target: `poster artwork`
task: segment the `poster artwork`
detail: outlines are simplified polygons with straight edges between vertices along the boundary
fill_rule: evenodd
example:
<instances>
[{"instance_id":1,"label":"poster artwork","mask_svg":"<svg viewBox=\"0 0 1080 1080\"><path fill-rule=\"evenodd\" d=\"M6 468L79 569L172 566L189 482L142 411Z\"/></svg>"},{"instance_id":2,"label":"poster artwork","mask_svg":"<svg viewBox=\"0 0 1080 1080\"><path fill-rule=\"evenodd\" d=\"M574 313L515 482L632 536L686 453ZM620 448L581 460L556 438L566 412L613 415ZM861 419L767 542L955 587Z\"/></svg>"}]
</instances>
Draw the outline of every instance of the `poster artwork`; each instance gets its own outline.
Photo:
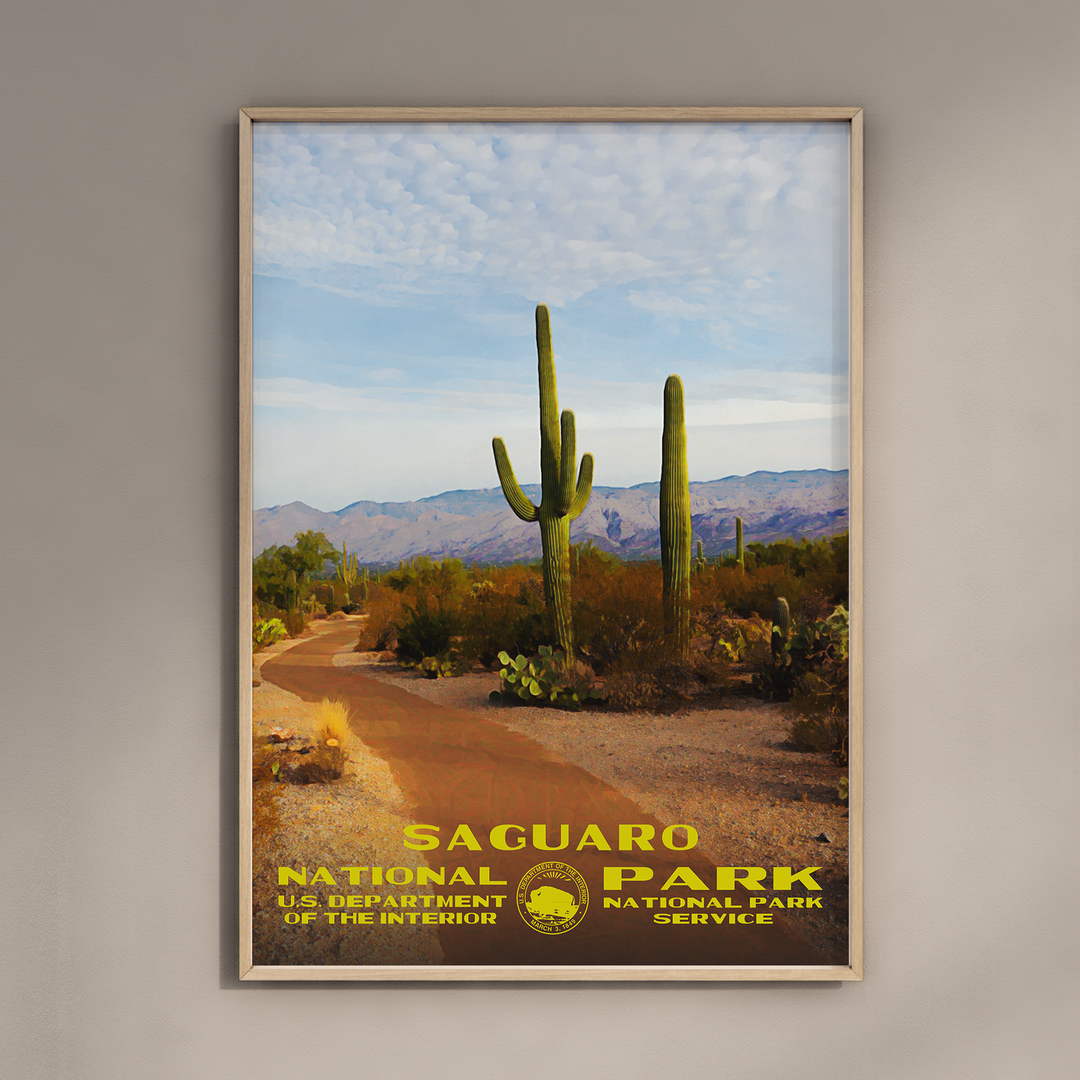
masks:
<instances>
[{"instance_id":1,"label":"poster artwork","mask_svg":"<svg viewBox=\"0 0 1080 1080\"><path fill-rule=\"evenodd\" d=\"M854 582L852 574L852 113L838 119L574 121L258 120L251 127L251 537L242 559L251 575L252 679L250 706L250 861L243 884L245 975L264 978L615 977L855 977L852 825Z\"/></svg>"}]
</instances>

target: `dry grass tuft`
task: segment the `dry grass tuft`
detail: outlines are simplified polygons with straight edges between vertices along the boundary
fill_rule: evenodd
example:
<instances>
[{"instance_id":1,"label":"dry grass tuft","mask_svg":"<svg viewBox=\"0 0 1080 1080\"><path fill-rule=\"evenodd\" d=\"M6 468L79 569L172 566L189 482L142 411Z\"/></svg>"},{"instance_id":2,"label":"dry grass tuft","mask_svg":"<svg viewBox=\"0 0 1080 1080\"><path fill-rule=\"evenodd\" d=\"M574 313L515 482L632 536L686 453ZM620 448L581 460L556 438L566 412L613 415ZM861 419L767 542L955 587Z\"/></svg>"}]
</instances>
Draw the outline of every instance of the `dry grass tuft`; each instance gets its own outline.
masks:
<instances>
[{"instance_id":1,"label":"dry grass tuft","mask_svg":"<svg viewBox=\"0 0 1080 1080\"><path fill-rule=\"evenodd\" d=\"M319 742L337 747L344 747L350 738L349 717L349 708L344 702L325 698L316 706L313 724L316 736Z\"/></svg>"}]
</instances>

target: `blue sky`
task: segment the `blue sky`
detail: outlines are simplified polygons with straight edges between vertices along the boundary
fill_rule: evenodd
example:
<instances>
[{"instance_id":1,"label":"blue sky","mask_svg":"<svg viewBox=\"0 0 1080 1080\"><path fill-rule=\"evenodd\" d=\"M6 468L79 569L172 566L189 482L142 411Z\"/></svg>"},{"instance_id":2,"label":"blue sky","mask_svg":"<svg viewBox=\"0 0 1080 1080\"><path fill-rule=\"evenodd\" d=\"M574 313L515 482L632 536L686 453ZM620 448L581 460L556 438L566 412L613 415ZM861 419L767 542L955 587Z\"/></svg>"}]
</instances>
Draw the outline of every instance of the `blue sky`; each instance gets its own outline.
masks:
<instances>
[{"instance_id":1,"label":"blue sky","mask_svg":"<svg viewBox=\"0 0 1080 1080\"><path fill-rule=\"evenodd\" d=\"M254 497L257 508L299 500L328 511L361 499L407 500L451 489L497 486L490 438L503 436L521 482L538 482L538 407L533 313L539 301L551 307L560 406L576 412L578 452L593 451L598 485L630 485L658 478L663 380L676 371L686 386L690 479L707 480L756 469L847 468L847 128L845 124L445 124L260 124L255 125L255 396Z\"/></svg>"}]
</instances>

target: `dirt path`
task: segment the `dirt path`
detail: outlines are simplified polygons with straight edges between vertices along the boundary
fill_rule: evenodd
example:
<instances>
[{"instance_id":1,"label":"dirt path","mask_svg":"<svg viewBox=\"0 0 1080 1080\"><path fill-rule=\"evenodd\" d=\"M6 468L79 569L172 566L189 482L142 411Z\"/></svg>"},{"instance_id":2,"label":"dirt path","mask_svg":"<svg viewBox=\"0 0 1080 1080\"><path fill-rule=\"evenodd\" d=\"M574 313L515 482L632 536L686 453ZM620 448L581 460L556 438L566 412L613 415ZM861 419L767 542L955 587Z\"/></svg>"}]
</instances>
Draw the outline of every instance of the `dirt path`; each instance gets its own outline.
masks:
<instances>
[{"instance_id":1,"label":"dirt path","mask_svg":"<svg viewBox=\"0 0 1080 1080\"><path fill-rule=\"evenodd\" d=\"M389 763L400 786L416 804L416 821L440 826L444 846L458 824L469 824L485 851L435 850L425 853L432 867L465 867L477 882L480 866L489 867L492 880L508 882L482 891L507 896L493 926L439 926L439 937L447 965L815 965L824 962L812 948L784 926L778 912L774 925L730 925L682 926L654 924L650 910L603 910L603 865L648 865L655 871L652 883L634 890L637 895L660 896L660 886L678 865L690 866L708 883L716 872L691 851L681 854L661 850L650 854L647 861L628 852L572 851L585 826L594 824L613 842L620 824L649 824L661 835L663 825L606 784L524 736L472 715L438 706L401 689L333 666L333 655L353 642L357 629L349 624L296 646L262 666L262 677L308 701L338 697L350 702L354 727L361 739ZM556 937L541 935L527 926L514 907L514 890L525 871L545 860L566 861L583 875L590 891L589 912L575 929ZM561 824L569 824L572 849L548 854L529 848L513 852L489 850L487 837L492 825L548 823L553 837ZM432 892L459 894L470 890L450 885L432 887ZM696 894L721 899L727 894ZM745 903L737 894L732 903Z\"/></svg>"}]
</instances>

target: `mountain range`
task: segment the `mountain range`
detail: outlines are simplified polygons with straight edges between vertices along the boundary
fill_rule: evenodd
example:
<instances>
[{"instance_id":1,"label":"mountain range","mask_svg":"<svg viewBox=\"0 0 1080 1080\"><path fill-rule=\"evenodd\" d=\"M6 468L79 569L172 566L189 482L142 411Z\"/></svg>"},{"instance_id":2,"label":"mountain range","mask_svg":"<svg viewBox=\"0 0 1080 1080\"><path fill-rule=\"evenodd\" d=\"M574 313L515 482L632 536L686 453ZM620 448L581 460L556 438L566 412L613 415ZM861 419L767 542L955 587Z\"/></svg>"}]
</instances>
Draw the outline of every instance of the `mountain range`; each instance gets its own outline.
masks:
<instances>
[{"instance_id":1,"label":"mountain range","mask_svg":"<svg viewBox=\"0 0 1080 1080\"><path fill-rule=\"evenodd\" d=\"M271 545L291 545L296 533L308 530L322 531L339 550L344 542L362 564L387 566L416 555L459 558L466 562L501 563L538 558L542 550L538 525L516 518L499 488L451 491L411 502L355 502L335 512L322 512L299 501L254 511L253 550L256 555ZM690 484L692 525L695 540L700 538L707 557L733 551L736 515L743 518L745 543L783 538L819 537L844 532L849 528L848 471L813 471L761 472ZM624 488L595 486L585 511L571 525L572 543L591 541L597 546L627 559L659 557L659 482ZM525 485L524 490L534 503L540 503L540 485Z\"/></svg>"}]
</instances>

